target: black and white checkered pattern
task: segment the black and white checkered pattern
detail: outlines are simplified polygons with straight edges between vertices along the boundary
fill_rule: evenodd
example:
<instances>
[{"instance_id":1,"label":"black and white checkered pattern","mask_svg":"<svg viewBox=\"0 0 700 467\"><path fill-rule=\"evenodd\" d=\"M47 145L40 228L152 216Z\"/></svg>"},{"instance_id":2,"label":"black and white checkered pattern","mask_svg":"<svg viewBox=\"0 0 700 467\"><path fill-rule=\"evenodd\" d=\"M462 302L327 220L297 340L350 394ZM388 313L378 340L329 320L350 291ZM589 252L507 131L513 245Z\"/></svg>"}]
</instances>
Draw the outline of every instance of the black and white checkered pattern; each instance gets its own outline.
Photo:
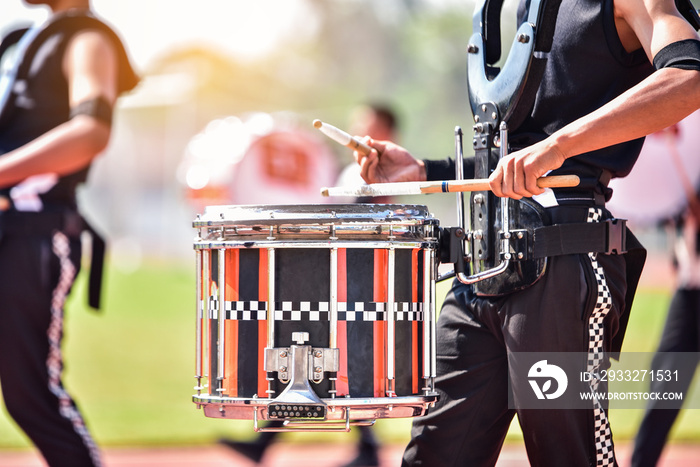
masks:
<instances>
[{"instance_id":1,"label":"black and white checkered pattern","mask_svg":"<svg viewBox=\"0 0 700 467\"><path fill-rule=\"evenodd\" d=\"M596 450L596 466L610 466L615 465L615 458L610 425L605 412L597 399L596 399L594 410L594 427Z\"/></svg>"},{"instance_id":2,"label":"black and white checkered pattern","mask_svg":"<svg viewBox=\"0 0 700 467\"><path fill-rule=\"evenodd\" d=\"M597 285L597 301L588 322L589 334L587 370L590 374L595 374L601 367L604 357L604 320L612 305L612 300L603 269L598 262L596 253L588 253L592 265ZM596 466L607 466L614 465L614 452L610 425L605 412L600 402L596 399L594 409L594 432L596 448ZM602 216L602 210L590 207L587 222L599 222ZM594 378L591 382L591 391L597 391L599 384L598 379Z\"/></svg>"},{"instance_id":3,"label":"black and white checkered pattern","mask_svg":"<svg viewBox=\"0 0 700 467\"><path fill-rule=\"evenodd\" d=\"M275 303L275 320L294 321L330 321L330 302L294 301L283 301ZM338 320L343 321L385 321L388 319L385 302L338 302ZM225 319L242 320L267 320L267 302L259 301L226 301L225 306ZM412 302L399 302L394 304L395 321L419 321L423 320L422 303ZM218 319L219 302L217 297L213 296L209 298L208 319Z\"/></svg>"},{"instance_id":4,"label":"black and white checkered pattern","mask_svg":"<svg viewBox=\"0 0 700 467\"><path fill-rule=\"evenodd\" d=\"M59 404L59 414L70 422L74 430L82 439L91 456L95 466L101 466L100 454L97 446L90 434L80 413L62 383L63 359L61 347L64 319L64 305L78 271L70 258L71 250L69 238L62 232L58 231L53 235L52 250L60 262L60 275L52 293L51 308L51 319L47 333L49 344L49 350L46 364L49 377L48 383L51 392L57 397Z\"/></svg>"}]
</instances>

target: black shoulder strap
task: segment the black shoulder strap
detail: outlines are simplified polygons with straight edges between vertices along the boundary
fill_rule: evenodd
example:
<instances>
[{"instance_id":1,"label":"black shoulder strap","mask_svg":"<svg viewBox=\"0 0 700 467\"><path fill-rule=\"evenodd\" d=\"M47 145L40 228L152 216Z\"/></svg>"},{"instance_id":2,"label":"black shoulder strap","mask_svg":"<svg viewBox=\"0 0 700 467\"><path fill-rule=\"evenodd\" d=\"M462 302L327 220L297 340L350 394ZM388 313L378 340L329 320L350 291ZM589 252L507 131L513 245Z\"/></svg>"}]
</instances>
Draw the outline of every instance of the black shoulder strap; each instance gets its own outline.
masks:
<instances>
[{"instance_id":1,"label":"black shoulder strap","mask_svg":"<svg viewBox=\"0 0 700 467\"><path fill-rule=\"evenodd\" d=\"M28 30L28 28L20 28L22 29L17 29L10 32L5 35L0 42L0 59L2 59L3 55L7 52L10 47L18 43L21 38Z\"/></svg>"},{"instance_id":2,"label":"black shoulder strap","mask_svg":"<svg viewBox=\"0 0 700 467\"><path fill-rule=\"evenodd\" d=\"M27 48L20 62L15 79L17 81L27 78L35 55L46 39L57 33L65 33L67 38L78 32L91 29L97 30L107 35L115 46L119 63L118 80L119 93L125 92L134 88L139 80L131 64L122 42L114 30L88 12L80 12L71 11L55 16L49 20ZM0 111L0 126L7 119L14 109L14 100L12 96ZM21 31L28 31L25 29L11 34L16 43L22 36ZM0 49L5 45L4 39Z\"/></svg>"},{"instance_id":3,"label":"black shoulder strap","mask_svg":"<svg viewBox=\"0 0 700 467\"><path fill-rule=\"evenodd\" d=\"M551 49L557 18L561 0L548 0L538 14L539 15L538 22L539 29L536 34L535 41L535 46L528 73L522 88L522 92L516 106L514 105L508 122L510 131L513 131L519 127L532 110L537 92L545 71L545 67L548 59L548 55Z\"/></svg>"},{"instance_id":4,"label":"black shoulder strap","mask_svg":"<svg viewBox=\"0 0 700 467\"><path fill-rule=\"evenodd\" d=\"M510 131L517 129L529 112L534 101L535 95L543 74L548 54L551 48L559 8L562 0L528 0L526 17L520 25L506 61L501 71L495 67L495 62L500 59L500 13L504 0L481 0L481 5L477 7L474 17L473 34L469 44L467 65L470 105L475 116L482 105L489 103L494 104L498 110L500 121L507 121Z\"/></svg>"}]
</instances>

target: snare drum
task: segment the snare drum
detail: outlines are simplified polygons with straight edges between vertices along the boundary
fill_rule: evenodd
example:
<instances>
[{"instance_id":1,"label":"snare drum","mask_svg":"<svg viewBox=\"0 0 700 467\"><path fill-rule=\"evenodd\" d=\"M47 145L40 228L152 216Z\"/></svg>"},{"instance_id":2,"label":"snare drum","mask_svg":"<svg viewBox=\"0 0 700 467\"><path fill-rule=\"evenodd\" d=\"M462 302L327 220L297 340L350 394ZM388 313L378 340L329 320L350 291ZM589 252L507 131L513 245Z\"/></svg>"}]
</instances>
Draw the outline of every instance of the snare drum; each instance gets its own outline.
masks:
<instances>
[{"instance_id":1,"label":"snare drum","mask_svg":"<svg viewBox=\"0 0 700 467\"><path fill-rule=\"evenodd\" d=\"M193 224L199 235L195 242L197 282L196 353L197 393L193 400L209 417L256 420L283 420L304 423L310 421L344 421L348 430L352 420L419 416L435 401L435 286L438 222L423 206L405 205L349 205L255 206L208 206Z\"/></svg>"}]
</instances>

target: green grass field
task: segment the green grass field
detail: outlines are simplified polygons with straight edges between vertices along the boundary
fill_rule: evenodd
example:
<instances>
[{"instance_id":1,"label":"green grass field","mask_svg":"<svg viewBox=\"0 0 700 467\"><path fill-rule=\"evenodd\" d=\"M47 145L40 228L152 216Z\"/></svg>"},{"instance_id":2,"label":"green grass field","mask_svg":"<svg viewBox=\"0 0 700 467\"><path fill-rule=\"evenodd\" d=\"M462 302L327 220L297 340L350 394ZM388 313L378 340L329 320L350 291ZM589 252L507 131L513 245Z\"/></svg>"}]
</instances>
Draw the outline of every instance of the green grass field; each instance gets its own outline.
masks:
<instances>
[{"instance_id":1,"label":"green grass field","mask_svg":"<svg viewBox=\"0 0 700 467\"><path fill-rule=\"evenodd\" d=\"M67 387L79 403L95 438L103 446L193 445L213 442L221 436L248 438L254 436L251 421L208 419L191 402L194 383L194 267L187 264L150 263L129 275L109 268L105 280L104 310L99 314L86 310L84 285L79 281L68 305L64 345L66 365L65 380ZM669 297L668 291L642 290L636 300L624 351L653 352L660 334ZM642 414L642 410L617 410L610 414L618 441L633 437ZM379 420L376 425L379 438L386 443L406 441L411 420ZM674 432L674 440L700 441L700 410L686 410ZM3 410L0 416L0 449L27 447L29 443ZM289 433L287 439L317 441L321 439L331 441L355 440L356 436L344 434ZM519 439L518 427L514 424L508 439ZM438 296L444 296L447 284L440 284Z\"/></svg>"}]
</instances>

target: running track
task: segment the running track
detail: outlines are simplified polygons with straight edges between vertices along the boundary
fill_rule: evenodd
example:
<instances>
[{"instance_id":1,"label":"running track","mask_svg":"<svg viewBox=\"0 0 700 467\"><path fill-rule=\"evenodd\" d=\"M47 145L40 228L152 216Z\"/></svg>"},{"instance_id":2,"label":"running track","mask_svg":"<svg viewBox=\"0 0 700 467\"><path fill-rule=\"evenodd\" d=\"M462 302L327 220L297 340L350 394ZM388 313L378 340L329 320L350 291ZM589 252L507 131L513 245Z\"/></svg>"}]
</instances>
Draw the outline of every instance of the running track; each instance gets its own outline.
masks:
<instances>
[{"instance_id":1,"label":"running track","mask_svg":"<svg viewBox=\"0 0 700 467\"><path fill-rule=\"evenodd\" d=\"M105 467L193 467L205 465L209 467L251 467L255 465L233 452L219 446L206 446L202 447L158 448L111 448L104 451ZM261 464L265 467L339 467L352 458L355 448L353 444L303 444L277 443L272 446ZM658 467L694 467L700 464L700 445L673 445L668 447L664 457ZM46 467L35 453L28 451L17 452L7 451L0 451L0 467ZM496 467L528 467L528 463L522 445L515 443L505 445ZM381 467L399 467L403 446L384 446L381 453ZM618 461L621 467L629 466L629 445L617 446Z\"/></svg>"}]
</instances>

